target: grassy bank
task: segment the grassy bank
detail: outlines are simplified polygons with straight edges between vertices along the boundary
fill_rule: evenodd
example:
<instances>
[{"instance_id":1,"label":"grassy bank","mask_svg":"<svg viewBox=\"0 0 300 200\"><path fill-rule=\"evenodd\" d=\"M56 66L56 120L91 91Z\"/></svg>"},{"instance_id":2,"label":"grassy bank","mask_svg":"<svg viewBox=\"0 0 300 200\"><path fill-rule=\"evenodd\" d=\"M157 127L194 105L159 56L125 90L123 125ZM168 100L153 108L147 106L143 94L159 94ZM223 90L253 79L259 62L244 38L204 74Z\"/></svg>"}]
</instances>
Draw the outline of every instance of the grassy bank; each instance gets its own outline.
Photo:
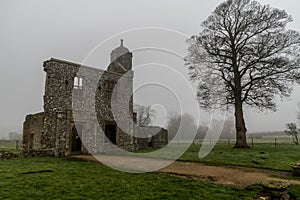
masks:
<instances>
[{"instance_id":1,"label":"grassy bank","mask_svg":"<svg viewBox=\"0 0 300 200\"><path fill-rule=\"evenodd\" d=\"M31 159L17 159L0 161L0 198L3 199L252 199L256 194L252 192L241 189L233 189L228 187L215 185L207 183L187 180L166 175L148 173L146 174L132 174L116 171L97 163L76 161L56 158L35 158Z\"/></svg>"},{"instance_id":2,"label":"grassy bank","mask_svg":"<svg viewBox=\"0 0 300 200\"><path fill-rule=\"evenodd\" d=\"M235 149L231 146L225 145L216 145L210 153L204 158L200 159L198 155L201 145L192 145L184 155L179 159L186 161L193 161L206 163L219 164L233 165L251 167L264 168L278 170L284 170L288 171L292 170L291 164L295 162L300 161L300 147L292 144L280 144L275 148L273 144L256 144L253 148L245 149Z\"/></svg>"}]
</instances>

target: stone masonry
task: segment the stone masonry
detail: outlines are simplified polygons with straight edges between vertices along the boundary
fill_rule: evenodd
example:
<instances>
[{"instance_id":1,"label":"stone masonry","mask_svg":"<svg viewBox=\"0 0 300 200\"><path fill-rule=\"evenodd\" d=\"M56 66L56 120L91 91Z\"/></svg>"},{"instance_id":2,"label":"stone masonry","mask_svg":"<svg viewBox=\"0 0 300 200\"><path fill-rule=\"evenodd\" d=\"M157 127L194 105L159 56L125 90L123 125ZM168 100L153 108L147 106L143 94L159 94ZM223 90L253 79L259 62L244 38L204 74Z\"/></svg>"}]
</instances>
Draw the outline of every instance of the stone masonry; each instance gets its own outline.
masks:
<instances>
[{"instance_id":1,"label":"stone masonry","mask_svg":"<svg viewBox=\"0 0 300 200\"><path fill-rule=\"evenodd\" d=\"M111 102L113 97L113 90L118 81L122 78L123 82L121 88L132 93L134 73L132 70L132 54L124 45L121 39L121 45L111 52L111 63L106 70L102 70L62 60L52 58L44 62L43 66L46 73L46 78L44 100L44 112L31 115L27 115L23 125L23 153L28 155L43 152L47 155L66 156L75 153L99 153L104 151L113 150L115 146L128 151L133 151L139 149L152 147L159 148L165 146L168 142L168 135L166 130L158 127L146 127L149 129L157 130L158 133L148 138L136 138L134 131L127 133L118 127L111 109ZM132 96L128 104L120 95L115 101L121 109L118 115L123 116L122 110L129 109L130 116L130 120L136 122L136 115L133 111L133 101ZM123 123L127 123L125 117Z\"/></svg>"}]
</instances>

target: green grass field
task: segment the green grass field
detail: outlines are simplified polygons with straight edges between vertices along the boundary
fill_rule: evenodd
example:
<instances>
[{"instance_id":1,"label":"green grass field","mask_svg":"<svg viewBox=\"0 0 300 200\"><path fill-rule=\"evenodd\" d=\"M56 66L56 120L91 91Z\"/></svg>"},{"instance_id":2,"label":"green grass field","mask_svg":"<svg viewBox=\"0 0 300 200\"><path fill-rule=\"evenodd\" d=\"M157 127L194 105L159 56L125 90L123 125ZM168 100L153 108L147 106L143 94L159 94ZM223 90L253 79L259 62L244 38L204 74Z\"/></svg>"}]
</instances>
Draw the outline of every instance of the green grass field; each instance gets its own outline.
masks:
<instances>
[{"instance_id":1,"label":"green grass field","mask_svg":"<svg viewBox=\"0 0 300 200\"><path fill-rule=\"evenodd\" d=\"M187 180L166 175L149 173L143 174L132 174L116 171L105 166L99 163L76 161L59 158L28 158L26 159L15 159L0 161L0 199L252 199L256 196L256 192L247 191L243 189L232 188L196 181Z\"/></svg>"},{"instance_id":2,"label":"green grass field","mask_svg":"<svg viewBox=\"0 0 300 200\"><path fill-rule=\"evenodd\" d=\"M235 165L240 166L262 168L277 170L292 171L291 164L300 161L300 146L295 145L291 144L280 144L275 148L273 144L255 144L254 148L244 149L235 149L231 146L225 145L216 145L210 153L205 158L201 159L199 158L198 153L201 145L192 145L184 155L179 160L201 162L205 163L218 164Z\"/></svg>"},{"instance_id":3,"label":"green grass field","mask_svg":"<svg viewBox=\"0 0 300 200\"><path fill-rule=\"evenodd\" d=\"M255 199L258 192L246 190L241 188L233 188L197 181L187 180L166 175L152 173L142 174L132 174L116 171L98 163L78 161L60 158L17 158L19 159L4 160L0 161L0 199ZM215 146L208 156L199 160L198 153L201 145L192 145L179 160L216 164L232 165L290 171L290 167L293 162L300 161L300 147L292 144L279 144L276 149L273 144L256 144L254 148L246 149L235 149L231 146L219 144ZM296 199L300 199L300 186L290 186L289 191ZM18 153L18 151L12 148L13 152ZM151 150L143 150L142 152L146 152Z\"/></svg>"},{"instance_id":4,"label":"green grass field","mask_svg":"<svg viewBox=\"0 0 300 200\"><path fill-rule=\"evenodd\" d=\"M3 151L7 151L17 154L21 153L19 152L21 151L15 148L17 147L13 146L0 146L0 151L3 150Z\"/></svg>"},{"instance_id":5,"label":"green grass field","mask_svg":"<svg viewBox=\"0 0 300 200\"><path fill-rule=\"evenodd\" d=\"M254 146L248 149L235 149L232 145L228 147L228 144L219 144L215 145L210 153L205 157L201 159L199 157L200 144L192 144L188 149L178 160L187 161L198 162L211 164L232 165L248 167L260 168L276 170L288 171L292 171L291 165L296 162L300 162L300 145L289 144L283 143L277 144L276 149L273 143L256 143ZM156 150L152 149L147 149L136 151L139 153L144 153ZM172 144L171 148L180 147L181 144ZM161 154L159 157L168 158L168 155Z\"/></svg>"}]
</instances>

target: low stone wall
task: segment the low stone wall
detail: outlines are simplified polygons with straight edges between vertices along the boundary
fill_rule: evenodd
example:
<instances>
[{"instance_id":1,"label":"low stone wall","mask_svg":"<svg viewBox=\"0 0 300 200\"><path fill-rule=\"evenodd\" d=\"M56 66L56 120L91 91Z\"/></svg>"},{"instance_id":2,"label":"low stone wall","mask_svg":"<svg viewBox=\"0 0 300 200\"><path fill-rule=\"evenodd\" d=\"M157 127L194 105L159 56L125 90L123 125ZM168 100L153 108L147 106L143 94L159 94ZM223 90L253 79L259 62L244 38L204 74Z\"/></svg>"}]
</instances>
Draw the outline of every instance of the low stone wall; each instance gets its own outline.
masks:
<instances>
[{"instance_id":1,"label":"low stone wall","mask_svg":"<svg viewBox=\"0 0 300 200\"><path fill-rule=\"evenodd\" d=\"M54 156L54 151L52 150L31 150L27 151L23 151L21 155L24 157L45 157Z\"/></svg>"},{"instance_id":2,"label":"low stone wall","mask_svg":"<svg viewBox=\"0 0 300 200\"><path fill-rule=\"evenodd\" d=\"M16 158L18 156L16 154L6 151L0 151L0 160L5 160L13 158Z\"/></svg>"},{"instance_id":3,"label":"low stone wall","mask_svg":"<svg viewBox=\"0 0 300 200\"><path fill-rule=\"evenodd\" d=\"M160 127L148 126L150 127L143 127L145 131L153 133L157 133L151 137L145 138L136 138L137 142L137 149L156 148L161 148L167 145L168 143L168 132L167 130Z\"/></svg>"}]
</instances>

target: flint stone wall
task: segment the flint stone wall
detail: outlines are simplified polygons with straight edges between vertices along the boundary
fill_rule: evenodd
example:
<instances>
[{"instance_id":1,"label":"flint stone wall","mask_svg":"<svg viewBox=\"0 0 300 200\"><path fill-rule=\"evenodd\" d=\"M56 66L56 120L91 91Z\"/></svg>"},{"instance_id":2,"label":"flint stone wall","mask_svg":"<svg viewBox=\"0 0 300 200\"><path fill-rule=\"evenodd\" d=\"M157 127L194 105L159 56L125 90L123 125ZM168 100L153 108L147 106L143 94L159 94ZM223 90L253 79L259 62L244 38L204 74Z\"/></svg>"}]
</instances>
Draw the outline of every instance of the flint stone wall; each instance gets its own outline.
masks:
<instances>
[{"instance_id":1,"label":"flint stone wall","mask_svg":"<svg viewBox=\"0 0 300 200\"><path fill-rule=\"evenodd\" d=\"M105 151L115 150L114 145L110 144L105 138L105 126L110 125L116 126L115 130L116 146L122 149L129 151L148 147L149 145L145 140L134 137L134 133L131 121L136 122L136 115L133 111L133 101L132 97L133 83L132 58L132 54L129 52L118 57L110 64L107 71L80 65L79 64L53 58L44 62L43 66L46 73L46 78L44 100L44 112L32 115L27 115L23 127L23 154L28 156L31 155L47 155L64 156L69 155L73 152L72 146L75 135L80 136L82 144L80 149L81 153L99 153ZM152 147L158 148L167 144L167 131L163 129L151 138L151 143ZM116 125L122 124L127 126L125 131ZM113 108L117 111L112 113L112 107L111 100L114 100ZM115 90L117 82L123 82ZM148 127L152 129L156 127Z\"/></svg>"},{"instance_id":2,"label":"flint stone wall","mask_svg":"<svg viewBox=\"0 0 300 200\"><path fill-rule=\"evenodd\" d=\"M145 133L141 133L142 135L146 135L149 133L153 133L154 135L150 134L147 138L143 137L137 137L137 149L156 148L161 148L167 145L168 143L168 131L165 129L160 127L150 126L148 127L142 127L144 132Z\"/></svg>"}]
</instances>

